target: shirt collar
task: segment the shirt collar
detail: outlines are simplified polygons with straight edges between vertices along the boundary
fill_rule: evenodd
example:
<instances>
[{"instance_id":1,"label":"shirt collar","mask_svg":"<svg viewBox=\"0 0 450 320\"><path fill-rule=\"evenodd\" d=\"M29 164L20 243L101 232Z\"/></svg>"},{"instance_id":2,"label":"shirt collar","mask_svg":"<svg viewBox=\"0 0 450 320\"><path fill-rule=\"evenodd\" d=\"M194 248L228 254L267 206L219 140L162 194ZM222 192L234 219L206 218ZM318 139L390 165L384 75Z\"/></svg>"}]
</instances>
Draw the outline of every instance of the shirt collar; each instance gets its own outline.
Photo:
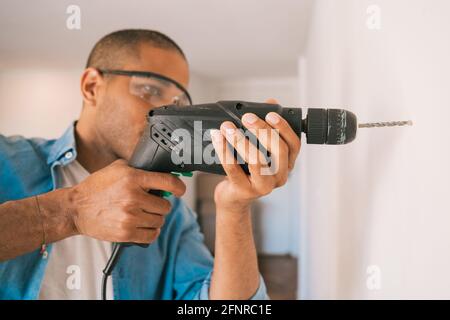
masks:
<instances>
[{"instance_id":1,"label":"shirt collar","mask_svg":"<svg viewBox=\"0 0 450 320\"><path fill-rule=\"evenodd\" d=\"M55 162L55 161L59 161L63 166L69 163L75 159L77 155L76 148L75 133L75 129L76 121L74 121L66 130L62 136L58 139L55 142L51 148L49 154L47 161L47 164L51 164Z\"/></svg>"}]
</instances>

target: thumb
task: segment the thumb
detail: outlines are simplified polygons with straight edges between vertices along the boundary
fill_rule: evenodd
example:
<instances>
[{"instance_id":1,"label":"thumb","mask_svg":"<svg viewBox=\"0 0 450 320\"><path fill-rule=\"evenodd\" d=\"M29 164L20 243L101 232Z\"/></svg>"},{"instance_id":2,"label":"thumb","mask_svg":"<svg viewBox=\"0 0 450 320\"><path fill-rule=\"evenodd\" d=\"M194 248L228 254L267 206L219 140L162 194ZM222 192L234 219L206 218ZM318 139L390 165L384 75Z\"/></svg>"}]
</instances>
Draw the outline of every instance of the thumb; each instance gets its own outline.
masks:
<instances>
[{"instance_id":1,"label":"thumb","mask_svg":"<svg viewBox=\"0 0 450 320\"><path fill-rule=\"evenodd\" d=\"M278 101L277 100L273 98L270 98L268 99L264 102L271 104L278 104Z\"/></svg>"}]
</instances>

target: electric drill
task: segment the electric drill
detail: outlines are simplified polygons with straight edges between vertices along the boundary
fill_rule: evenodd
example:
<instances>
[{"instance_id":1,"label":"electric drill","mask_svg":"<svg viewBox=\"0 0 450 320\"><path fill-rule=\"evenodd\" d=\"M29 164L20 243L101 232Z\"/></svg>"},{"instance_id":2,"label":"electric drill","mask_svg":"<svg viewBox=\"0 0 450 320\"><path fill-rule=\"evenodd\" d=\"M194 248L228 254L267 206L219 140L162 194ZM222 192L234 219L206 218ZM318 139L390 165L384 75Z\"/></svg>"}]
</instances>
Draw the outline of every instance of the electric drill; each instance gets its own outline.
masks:
<instances>
[{"instance_id":1,"label":"electric drill","mask_svg":"<svg viewBox=\"0 0 450 320\"><path fill-rule=\"evenodd\" d=\"M228 120L234 123L237 128L245 130L240 118L246 113L253 113L263 120L268 112L275 112L285 119L300 138L303 131L306 135L306 144L322 144L337 145L349 143L355 139L357 128L357 120L355 114L349 111L341 109L308 109L306 118L302 120L302 108L284 108L277 104L260 103L240 101L218 101L220 102L188 106L164 106L150 111L147 118L148 123L129 163L133 167L149 171L188 173L194 171L200 171L224 175L225 173L219 161L212 163L205 163L202 158L203 151L211 142L209 131L220 127L221 123ZM191 141L178 141L173 133L180 129L187 133L183 137L190 137ZM249 173L247 165L243 162L241 166L245 172ZM185 153L182 157L177 154L177 149ZM240 156L235 153L236 158Z\"/></svg>"},{"instance_id":2,"label":"electric drill","mask_svg":"<svg viewBox=\"0 0 450 320\"><path fill-rule=\"evenodd\" d=\"M211 145L210 129L219 129L221 123L228 120L234 123L237 128L246 130L241 121L242 116L246 113L253 113L263 120L268 112L275 112L286 120L300 139L302 132L306 134L306 144L317 144L340 145L349 143L355 139L358 128L365 128L412 125L412 121L381 122L375 123L357 124L357 119L354 113L343 109L321 109L309 108L304 120L301 108L285 108L277 104L259 103L240 101L220 101L213 103L185 106L170 105L151 110L147 117L147 125L139 141L129 162L130 166L148 171L165 172L184 175L191 175L192 171L199 171L225 175L224 169L218 160L207 164L202 157L204 149ZM112 254L103 272L104 276L102 282L102 298L106 300L106 281L117 261L124 246L133 245L129 243L114 243ZM250 170L234 149L234 154L244 171L248 174ZM164 196L164 191L151 190L150 193L160 196ZM179 141L180 136L176 134L180 129L187 134L183 136L183 141ZM136 244L147 248L148 244ZM270 164L270 154L267 159Z\"/></svg>"}]
</instances>

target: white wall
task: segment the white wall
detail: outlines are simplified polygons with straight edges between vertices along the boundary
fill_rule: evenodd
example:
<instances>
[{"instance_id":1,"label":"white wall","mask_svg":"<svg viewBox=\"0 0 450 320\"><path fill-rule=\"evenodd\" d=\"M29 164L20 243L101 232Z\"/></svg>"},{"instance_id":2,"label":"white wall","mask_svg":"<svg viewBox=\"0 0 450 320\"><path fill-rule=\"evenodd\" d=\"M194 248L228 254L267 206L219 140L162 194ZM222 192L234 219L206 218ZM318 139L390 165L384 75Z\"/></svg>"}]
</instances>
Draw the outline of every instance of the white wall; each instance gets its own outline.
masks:
<instances>
[{"instance_id":1,"label":"white wall","mask_svg":"<svg viewBox=\"0 0 450 320\"><path fill-rule=\"evenodd\" d=\"M450 298L450 206L448 201L450 172L449 128L450 110L450 42L448 41L450 2L443 0L428 1L416 0L376 1L354 0L338 1L316 0L314 5L306 53L299 63L306 74L302 86L304 105L311 107L342 107L354 111L361 121L414 120L414 127L377 129L361 129L355 141L349 145L336 147L305 145L303 156L302 197L300 282L301 298ZM370 5L377 5L381 10L381 30L370 30L366 24L369 15L365 12ZM377 283L377 278L381 287L370 290L366 283ZM366 269L373 265L381 272L368 274Z\"/></svg>"},{"instance_id":2,"label":"white wall","mask_svg":"<svg viewBox=\"0 0 450 320\"><path fill-rule=\"evenodd\" d=\"M79 81L81 74L81 70L11 70L0 72L0 133L6 135L19 134L28 137L35 136L49 138L56 138L60 136L72 121L77 119L81 110L82 102Z\"/></svg>"}]
</instances>

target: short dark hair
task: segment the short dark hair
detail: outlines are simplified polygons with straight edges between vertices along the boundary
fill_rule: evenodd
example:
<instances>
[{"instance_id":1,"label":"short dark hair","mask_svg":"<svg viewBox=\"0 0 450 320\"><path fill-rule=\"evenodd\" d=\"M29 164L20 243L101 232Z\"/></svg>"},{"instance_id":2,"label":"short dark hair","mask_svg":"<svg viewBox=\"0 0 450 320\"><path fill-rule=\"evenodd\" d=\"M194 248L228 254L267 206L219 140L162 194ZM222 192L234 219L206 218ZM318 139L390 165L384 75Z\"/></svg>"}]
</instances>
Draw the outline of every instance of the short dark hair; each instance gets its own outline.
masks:
<instances>
[{"instance_id":1,"label":"short dark hair","mask_svg":"<svg viewBox=\"0 0 450 320\"><path fill-rule=\"evenodd\" d=\"M139 46L142 44L148 44L158 48L173 50L177 51L185 60L186 58L181 48L177 45L175 41L170 38L166 35L158 31L142 29L125 29L110 33L99 40L92 49L90 53L86 64L86 68L93 67L101 69L116 68L123 60L125 56L129 55L139 58Z\"/></svg>"}]
</instances>

